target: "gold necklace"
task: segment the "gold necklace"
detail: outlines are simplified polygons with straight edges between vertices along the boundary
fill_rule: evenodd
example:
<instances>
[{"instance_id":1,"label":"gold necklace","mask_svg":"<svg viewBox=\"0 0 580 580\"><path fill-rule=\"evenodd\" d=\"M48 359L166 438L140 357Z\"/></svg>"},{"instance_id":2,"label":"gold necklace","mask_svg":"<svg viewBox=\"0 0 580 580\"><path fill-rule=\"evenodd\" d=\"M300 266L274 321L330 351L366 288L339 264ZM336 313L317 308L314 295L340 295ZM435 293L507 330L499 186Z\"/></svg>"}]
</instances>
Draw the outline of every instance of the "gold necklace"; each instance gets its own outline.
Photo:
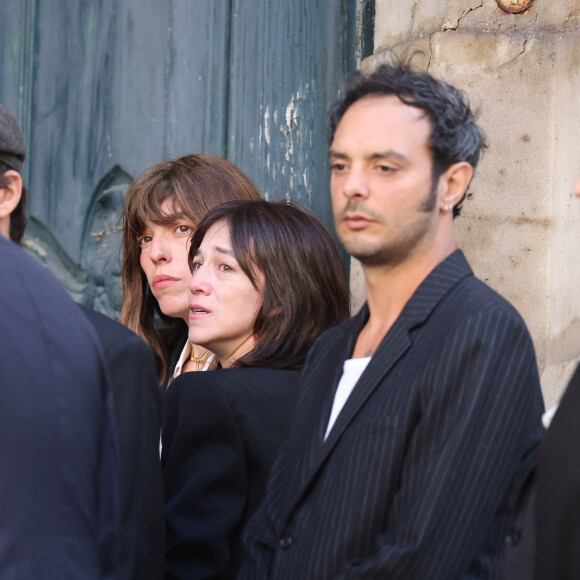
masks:
<instances>
[{"instance_id":1,"label":"gold necklace","mask_svg":"<svg viewBox=\"0 0 580 580\"><path fill-rule=\"evenodd\" d=\"M192 362L199 364L205 363L210 357L212 353L211 352L206 350L206 351L196 357L193 347L192 348L189 359Z\"/></svg>"}]
</instances>

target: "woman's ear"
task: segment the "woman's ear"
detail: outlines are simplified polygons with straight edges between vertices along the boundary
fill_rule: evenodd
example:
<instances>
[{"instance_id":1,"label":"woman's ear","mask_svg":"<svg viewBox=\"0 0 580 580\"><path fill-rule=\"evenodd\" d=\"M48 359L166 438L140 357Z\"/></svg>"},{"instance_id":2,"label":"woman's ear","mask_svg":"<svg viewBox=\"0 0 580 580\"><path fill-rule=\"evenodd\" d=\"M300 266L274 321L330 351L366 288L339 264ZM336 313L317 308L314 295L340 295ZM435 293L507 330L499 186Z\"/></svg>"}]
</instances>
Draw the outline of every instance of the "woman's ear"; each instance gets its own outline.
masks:
<instances>
[{"instance_id":1,"label":"woman's ear","mask_svg":"<svg viewBox=\"0 0 580 580\"><path fill-rule=\"evenodd\" d=\"M442 213L446 213L452 211L454 206L461 200L466 191L473 176L473 168L469 163L462 161L452 165L441 175L439 191L439 206Z\"/></svg>"},{"instance_id":2,"label":"woman's ear","mask_svg":"<svg viewBox=\"0 0 580 580\"><path fill-rule=\"evenodd\" d=\"M2 176L7 185L0 185L0 233L9 239L10 221L10 215L14 210L20 201L22 193L22 179L19 173L13 170L7 170Z\"/></svg>"}]
</instances>

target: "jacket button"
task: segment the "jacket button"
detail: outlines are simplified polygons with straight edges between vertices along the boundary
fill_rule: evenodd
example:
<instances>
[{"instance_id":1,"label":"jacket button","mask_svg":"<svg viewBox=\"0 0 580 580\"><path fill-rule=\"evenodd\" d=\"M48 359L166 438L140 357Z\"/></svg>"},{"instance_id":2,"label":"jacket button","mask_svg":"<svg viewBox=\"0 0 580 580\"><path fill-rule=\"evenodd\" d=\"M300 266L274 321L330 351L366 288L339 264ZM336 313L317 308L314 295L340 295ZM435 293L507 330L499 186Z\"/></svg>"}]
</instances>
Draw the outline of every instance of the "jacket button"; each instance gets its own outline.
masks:
<instances>
[{"instance_id":1,"label":"jacket button","mask_svg":"<svg viewBox=\"0 0 580 580\"><path fill-rule=\"evenodd\" d=\"M520 543L521 539L521 532L518 530L514 530L506 538L508 545L515 547L516 546Z\"/></svg>"},{"instance_id":2,"label":"jacket button","mask_svg":"<svg viewBox=\"0 0 580 580\"><path fill-rule=\"evenodd\" d=\"M282 538L279 543L280 547L285 550L286 549L287 549L292 545L293 541L291 537L287 535L287 537Z\"/></svg>"}]
</instances>

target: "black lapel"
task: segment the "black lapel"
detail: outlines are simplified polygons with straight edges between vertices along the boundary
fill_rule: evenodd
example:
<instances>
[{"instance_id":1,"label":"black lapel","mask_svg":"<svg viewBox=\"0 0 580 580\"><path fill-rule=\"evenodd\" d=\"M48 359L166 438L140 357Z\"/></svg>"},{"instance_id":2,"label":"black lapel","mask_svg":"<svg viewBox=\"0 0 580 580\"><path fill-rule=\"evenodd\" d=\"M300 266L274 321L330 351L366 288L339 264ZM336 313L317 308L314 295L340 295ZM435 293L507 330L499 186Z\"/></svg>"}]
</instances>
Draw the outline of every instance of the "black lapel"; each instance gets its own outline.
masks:
<instances>
[{"instance_id":1,"label":"black lapel","mask_svg":"<svg viewBox=\"0 0 580 580\"><path fill-rule=\"evenodd\" d=\"M301 395L297 407L289 440L291 446L288 450L285 475L289 484L286 498L290 499L303 488L302 483L317 463L338 382L342 374L343 362L351 356L355 340L368 317L368 309L365 304L357 315L332 331L316 351L316 357L301 376ZM286 501L285 505L290 508L291 504Z\"/></svg>"},{"instance_id":2,"label":"black lapel","mask_svg":"<svg viewBox=\"0 0 580 580\"><path fill-rule=\"evenodd\" d=\"M402 312L381 343L341 411L326 441L323 440L335 391L342 374L343 362L350 357L360 330L368 318L368 310L366 305L356 317L341 327L342 332L323 345L318 356L325 361L302 377L302 387L305 393L312 394L303 396L303 404L296 416L295 428L304 430L292 442L293 460L288 464L295 469L287 497L284 522L288 519L310 483L329 455L345 430L373 392L397 362L412 345L411 330L425 322L441 300L460 279L473 274L462 252L457 250L435 268L423 282L408 302Z\"/></svg>"}]
</instances>

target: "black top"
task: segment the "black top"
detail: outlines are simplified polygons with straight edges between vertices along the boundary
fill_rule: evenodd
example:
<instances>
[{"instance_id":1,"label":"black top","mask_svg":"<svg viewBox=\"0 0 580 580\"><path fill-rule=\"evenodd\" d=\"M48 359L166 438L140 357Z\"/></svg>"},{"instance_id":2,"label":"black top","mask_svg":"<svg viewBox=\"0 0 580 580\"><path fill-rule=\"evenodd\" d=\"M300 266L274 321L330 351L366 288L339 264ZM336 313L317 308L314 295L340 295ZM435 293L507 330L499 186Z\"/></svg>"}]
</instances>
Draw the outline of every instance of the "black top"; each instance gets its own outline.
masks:
<instances>
[{"instance_id":1,"label":"black top","mask_svg":"<svg viewBox=\"0 0 580 580\"><path fill-rule=\"evenodd\" d=\"M168 388L164 404L163 445L162 453L166 499L167 547L166 579L233 578L239 565L242 528L263 497L268 474L279 446L288 431L297 396L299 372L256 368L239 368L182 374Z\"/></svg>"}]
</instances>

